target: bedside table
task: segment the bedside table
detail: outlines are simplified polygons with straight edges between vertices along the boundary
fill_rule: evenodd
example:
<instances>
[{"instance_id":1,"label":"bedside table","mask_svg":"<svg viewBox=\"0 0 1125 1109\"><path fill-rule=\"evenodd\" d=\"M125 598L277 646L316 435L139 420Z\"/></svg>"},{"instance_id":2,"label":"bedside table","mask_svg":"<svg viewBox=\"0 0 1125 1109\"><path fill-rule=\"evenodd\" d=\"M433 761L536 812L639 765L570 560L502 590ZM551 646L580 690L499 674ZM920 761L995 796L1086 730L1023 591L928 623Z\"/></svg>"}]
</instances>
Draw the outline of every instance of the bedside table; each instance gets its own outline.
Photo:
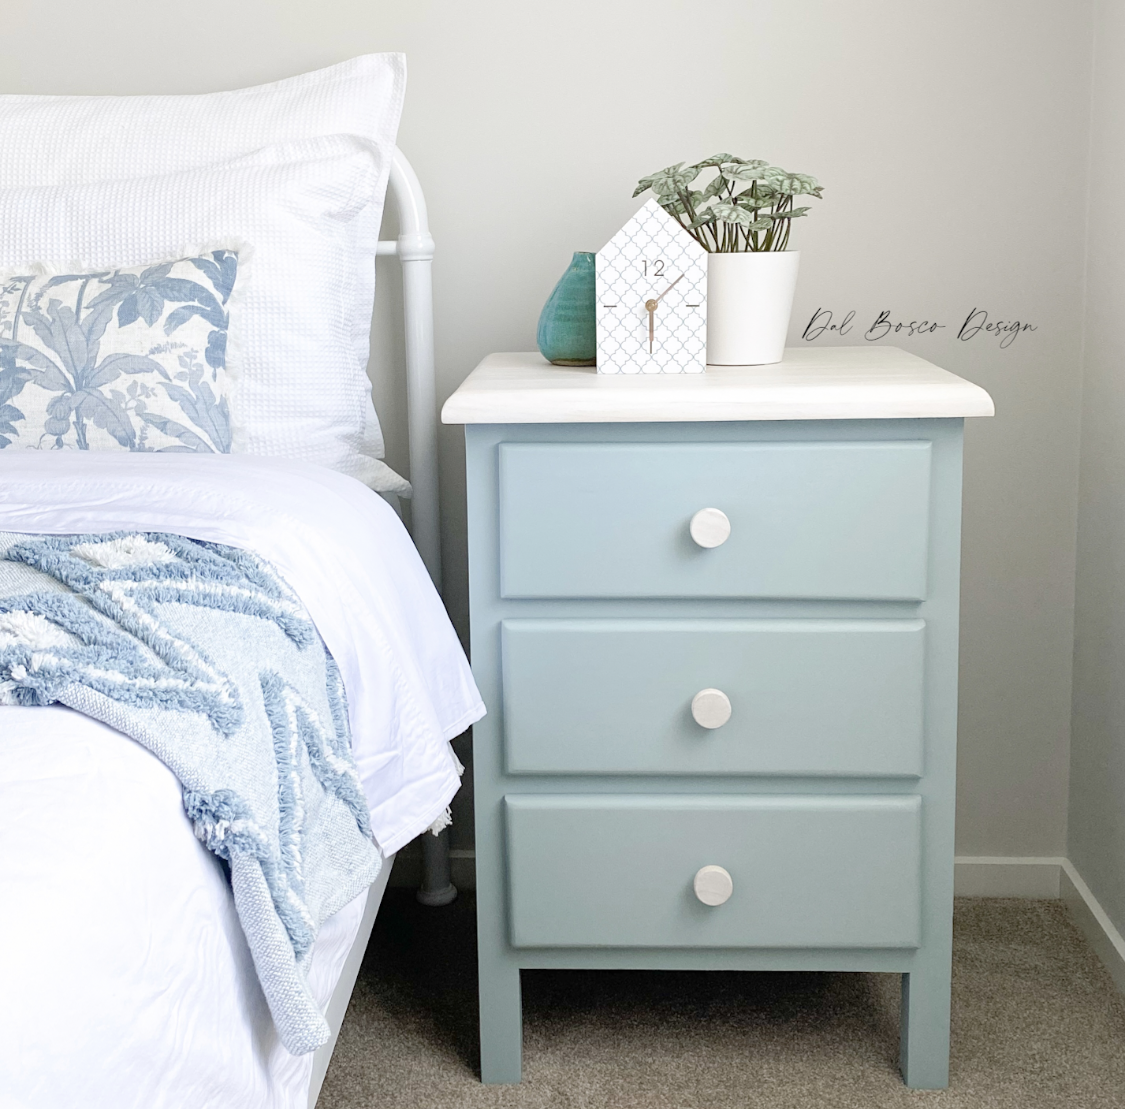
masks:
<instances>
[{"instance_id":1,"label":"bedside table","mask_svg":"<svg viewBox=\"0 0 1125 1109\"><path fill-rule=\"evenodd\" d=\"M518 1082L521 1074L520 968L591 968L876 971L903 975L901 1070L909 1087L941 1088L948 1078L962 432L963 418L993 414L991 399L979 387L893 348L795 349L779 366L710 368L705 375L626 377L550 366L536 353L486 357L444 406L443 422L466 424L472 664L490 714L473 728L482 1081Z\"/></svg>"}]
</instances>

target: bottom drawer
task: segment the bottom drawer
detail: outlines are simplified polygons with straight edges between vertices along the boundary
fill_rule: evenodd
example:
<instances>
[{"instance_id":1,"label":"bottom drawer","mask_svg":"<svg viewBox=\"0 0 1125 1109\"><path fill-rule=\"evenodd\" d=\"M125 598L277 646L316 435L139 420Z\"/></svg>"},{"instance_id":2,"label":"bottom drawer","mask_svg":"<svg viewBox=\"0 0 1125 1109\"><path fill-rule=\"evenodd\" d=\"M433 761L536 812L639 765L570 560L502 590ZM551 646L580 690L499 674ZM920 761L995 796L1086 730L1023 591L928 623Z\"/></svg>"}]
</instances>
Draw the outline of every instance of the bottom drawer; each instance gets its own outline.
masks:
<instances>
[{"instance_id":1,"label":"bottom drawer","mask_svg":"<svg viewBox=\"0 0 1125 1109\"><path fill-rule=\"evenodd\" d=\"M510 795L505 798L511 941L514 947L656 947L913 948L920 945L921 799L916 796L766 796ZM725 903L707 906L695 894L693 884L697 871L710 864L727 870L734 887Z\"/></svg>"}]
</instances>

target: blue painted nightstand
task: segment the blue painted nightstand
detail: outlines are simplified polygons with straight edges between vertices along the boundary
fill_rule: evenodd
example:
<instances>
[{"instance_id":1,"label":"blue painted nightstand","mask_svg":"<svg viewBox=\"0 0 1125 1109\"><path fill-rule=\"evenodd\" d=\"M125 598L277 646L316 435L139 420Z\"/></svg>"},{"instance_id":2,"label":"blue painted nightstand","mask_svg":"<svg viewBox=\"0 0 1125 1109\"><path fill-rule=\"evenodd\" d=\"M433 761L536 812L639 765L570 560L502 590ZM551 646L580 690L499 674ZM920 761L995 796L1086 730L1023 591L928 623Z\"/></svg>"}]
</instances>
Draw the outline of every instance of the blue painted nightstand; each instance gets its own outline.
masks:
<instances>
[{"instance_id":1,"label":"blue painted nightstand","mask_svg":"<svg viewBox=\"0 0 1125 1109\"><path fill-rule=\"evenodd\" d=\"M490 712L474 729L482 1081L518 1082L521 1074L521 967L879 971L903 975L902 1068L908 1086L939 1089L948 1078L962 419L993 414L984 390L894 348L796 350L777 366L713 369L703 376L626 378L548 366L538 355L490 355L447 402L442 420L466 426L473 671Z\"/></svg>"}]
</instances>

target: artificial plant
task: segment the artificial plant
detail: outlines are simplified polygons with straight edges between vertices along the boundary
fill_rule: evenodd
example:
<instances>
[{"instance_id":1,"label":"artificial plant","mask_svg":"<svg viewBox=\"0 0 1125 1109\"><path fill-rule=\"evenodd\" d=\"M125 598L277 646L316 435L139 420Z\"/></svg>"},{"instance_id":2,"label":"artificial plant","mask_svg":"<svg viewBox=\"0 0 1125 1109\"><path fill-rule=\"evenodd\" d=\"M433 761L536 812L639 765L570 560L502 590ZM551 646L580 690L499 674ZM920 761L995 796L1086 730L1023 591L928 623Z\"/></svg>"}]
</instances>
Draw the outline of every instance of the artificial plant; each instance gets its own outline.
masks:
<instances>
[{"instance_id":1,"label":"artificial plant","mask_svg":"<svg viewBox=\"0 0 1125 1109\"><path fill-rule=\"evenodd\" d=\"M806 174L792 173L761 160L747 160L726 153L718 154L693 165L676 164L640 180L633 196L638 196L650 188L660 205L709 252L784 251L788 246L792 220L807 215L809 207L794 207L794 198L800 196L822 197L822 188L814 177ZM712 167L717 173L701 191L690 187L703 171Z\"/></svg>"}]
</instances>

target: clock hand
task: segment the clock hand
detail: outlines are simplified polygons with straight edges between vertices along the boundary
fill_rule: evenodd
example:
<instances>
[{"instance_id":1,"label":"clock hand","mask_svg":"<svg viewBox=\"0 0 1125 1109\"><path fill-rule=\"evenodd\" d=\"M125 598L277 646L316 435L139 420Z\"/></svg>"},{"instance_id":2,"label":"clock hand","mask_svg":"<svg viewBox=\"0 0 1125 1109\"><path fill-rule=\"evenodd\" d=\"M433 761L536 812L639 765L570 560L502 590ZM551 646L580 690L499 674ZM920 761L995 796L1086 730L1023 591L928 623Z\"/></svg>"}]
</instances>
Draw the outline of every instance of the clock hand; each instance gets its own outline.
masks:
<instances>
[{"instance_id":1,"label":"clock hand","mask_svg":"<svg viewBox=\"0 0 1125 1109\"><path fill-rule=\"evenodd\" d=\"M649 319L649 344L650 348L649 353L653 354L654 328L654 313L659 303L667 293L671 291L679 281L683 279L683 273L656 298L647 300L644 306L648 313Z\"/></svg>"},{"instance_id":2,"label":"clock hand","mask_svg":"<svg viewBox=\"0 0 1125 1109\"><path fill-rule=\"evenodd\" d=\"M655 303L659 303L667 293L671 291L679 281L683 279L684 274L682 274L656 298Z\"/></svg>"}]
</instances>

